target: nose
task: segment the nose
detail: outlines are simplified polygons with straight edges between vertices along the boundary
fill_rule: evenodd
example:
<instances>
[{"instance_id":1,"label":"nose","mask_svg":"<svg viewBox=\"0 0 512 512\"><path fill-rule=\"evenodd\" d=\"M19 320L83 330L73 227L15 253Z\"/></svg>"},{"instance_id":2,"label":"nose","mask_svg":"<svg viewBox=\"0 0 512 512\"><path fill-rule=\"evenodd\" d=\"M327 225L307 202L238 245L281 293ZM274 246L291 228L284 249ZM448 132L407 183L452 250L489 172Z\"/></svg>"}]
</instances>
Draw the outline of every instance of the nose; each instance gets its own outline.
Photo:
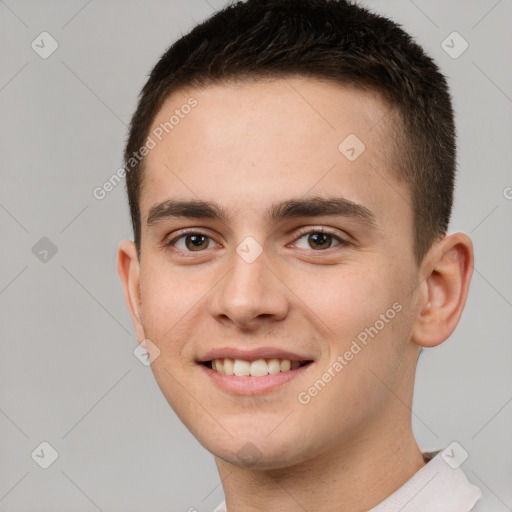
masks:
<instances>
[{"instance_id":1,"label":"nose","mask_svg":"<svg viewBox=\"0 0 512 512\"><path fill-rule=\"evenodd\" d=\"M210 296L210 312L213 317L227 325L231 323L244 330L254 330L263 325L266 327L286 317L289 310L289 298L287 294L288 290L281 280L277 271L271 268L269 259L264 251L252 263L245 260L234 250L229 262L230 268L215 288Z\"/></svg>"}]
</instances>

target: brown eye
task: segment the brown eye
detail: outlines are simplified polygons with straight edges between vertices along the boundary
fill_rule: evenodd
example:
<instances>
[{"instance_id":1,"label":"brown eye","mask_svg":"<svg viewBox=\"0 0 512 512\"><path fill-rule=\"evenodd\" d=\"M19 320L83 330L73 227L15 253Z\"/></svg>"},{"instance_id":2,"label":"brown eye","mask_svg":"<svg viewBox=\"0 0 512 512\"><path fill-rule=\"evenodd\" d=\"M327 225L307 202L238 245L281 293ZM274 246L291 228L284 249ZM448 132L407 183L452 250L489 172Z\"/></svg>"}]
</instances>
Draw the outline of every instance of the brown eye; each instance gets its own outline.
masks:
<instances>
[{"instance_id":1,"label":"brown eye","mask_svg":"<svg viewBox=\"0 0 512 512\"><path fill-rule=\"evenodd\" d=\"M211 238L207 236L200 233L186 233L173 239L166 243L167 246L173 246L180 251L185 252L199 252L209 247Z\"/></svg>"},{"instance_id":2,"label":"brown eye","mask_svg":"<svg viewBox=\"0 0 512 512\"><path fill-rule=\"evenodd\" d=\"M308 242L311 248L316 249L325 249L330 247L333 239L332 235L324 233L313 233L308 236Z\"/></svg>"},{"instance_id":3,"label":"brown eye","mask_svg":"<svg viewBox=\"0 0 512 512\"><path fill-rule=\"evenodd\" d=\"M209 238L203 235L197 234L193 234L191 235L187 235L183 238L185 238L185 245L188 250L193 251L199 251L208 247L209 243Z\"/></svg>"},{"instance_id":4,"label":"brown eye","mask_svg":"<svg viewBox=\"0 0 512 512\"><path fill-rule=\"evenodd\" d=\"M312 230L302 233L293 245L301 249L305 249L319 251L330 249L339 245L343 246L350 245L346 241L336 235L318 228L317 230Z\"/></svg>"}]
</instances>

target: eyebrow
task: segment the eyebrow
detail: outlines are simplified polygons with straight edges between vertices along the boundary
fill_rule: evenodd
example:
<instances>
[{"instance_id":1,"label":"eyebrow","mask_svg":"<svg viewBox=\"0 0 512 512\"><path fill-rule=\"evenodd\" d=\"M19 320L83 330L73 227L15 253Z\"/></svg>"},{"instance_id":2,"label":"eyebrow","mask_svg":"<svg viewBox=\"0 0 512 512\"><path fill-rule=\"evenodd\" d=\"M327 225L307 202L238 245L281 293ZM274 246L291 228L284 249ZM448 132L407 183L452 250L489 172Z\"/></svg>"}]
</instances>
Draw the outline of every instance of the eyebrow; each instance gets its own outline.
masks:
<instances>
[{"instance_id":1,"label":"eyebrow","mask_svg":"<svg viewBox=\"0 0 512 512\"><path fill-rule=\"evenodd\" d=\"M324 198L320 197L307 197L309 198L292 199L273 204L264 212L264 219L268 222L276 224L288 218L305 217L340 216L359 220L371 227L376 226L376 218L373 212L366 207L362 205L341 197ZM169 199L151 207L148 213L147 225L150 226L162 220L173 218L205 219L216 220L228 224L230 216L229 211L212 202L199 200L175 200Z\"/></svg>"}]
</instances>

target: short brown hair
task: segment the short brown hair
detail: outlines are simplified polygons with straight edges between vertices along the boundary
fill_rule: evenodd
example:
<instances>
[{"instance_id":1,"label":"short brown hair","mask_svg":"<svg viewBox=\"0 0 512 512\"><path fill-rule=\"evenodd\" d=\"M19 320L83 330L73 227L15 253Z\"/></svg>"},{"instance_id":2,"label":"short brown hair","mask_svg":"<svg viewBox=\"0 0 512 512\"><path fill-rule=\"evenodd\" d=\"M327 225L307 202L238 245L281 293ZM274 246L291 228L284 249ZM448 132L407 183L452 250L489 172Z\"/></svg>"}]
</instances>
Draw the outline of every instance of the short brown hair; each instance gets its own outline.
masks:
<instances>
[{"instance_id":1,"label":"short brown hair","mask_svg":"<svg viewBox=\"0 0 512 512\"><path fill-rule=\"evenodd\" d=\"M398 24L346 0L249 0L230 4L172 44L155 66L141 92L136 110L132 118L124 155L127 187L135 243L140 257L140 237L141 233L140 202L144 160L136 161L132 157L145 143L156 115L170 94L185 86L201 86L229 81L284 77L297 75L328 80L345 85L378 91L398 113L401 123L396 135L404 144L397 144L398 175L410 188L414 213L414 251L418 264L435 240L446 233L452 208L456 161L455 130L451 100L446 80L434 62Z\"/></svg>"}]
</instances>

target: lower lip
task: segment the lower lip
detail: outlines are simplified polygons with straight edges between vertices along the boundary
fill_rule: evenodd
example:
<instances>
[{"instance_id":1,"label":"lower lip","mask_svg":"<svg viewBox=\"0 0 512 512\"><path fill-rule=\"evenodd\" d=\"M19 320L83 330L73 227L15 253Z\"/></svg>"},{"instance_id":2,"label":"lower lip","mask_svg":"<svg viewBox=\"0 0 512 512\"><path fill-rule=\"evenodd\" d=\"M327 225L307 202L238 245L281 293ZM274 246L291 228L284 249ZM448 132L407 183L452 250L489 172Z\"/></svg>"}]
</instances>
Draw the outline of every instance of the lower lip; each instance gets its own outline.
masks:
<instances>
[{"instance_id":1,"label":"lower lip","mask_svg":"<svg viewBox=\"0 0 512 512\"><path fill-rule=\"evenodd\" d=\"M208 378L216 385L225 391L237 395L257 395L270 392L304 373L314 363L310 363L295 369L259 377L227 375L213 370L202 364L199 365Z\"/></svg>"}]
</instances>

